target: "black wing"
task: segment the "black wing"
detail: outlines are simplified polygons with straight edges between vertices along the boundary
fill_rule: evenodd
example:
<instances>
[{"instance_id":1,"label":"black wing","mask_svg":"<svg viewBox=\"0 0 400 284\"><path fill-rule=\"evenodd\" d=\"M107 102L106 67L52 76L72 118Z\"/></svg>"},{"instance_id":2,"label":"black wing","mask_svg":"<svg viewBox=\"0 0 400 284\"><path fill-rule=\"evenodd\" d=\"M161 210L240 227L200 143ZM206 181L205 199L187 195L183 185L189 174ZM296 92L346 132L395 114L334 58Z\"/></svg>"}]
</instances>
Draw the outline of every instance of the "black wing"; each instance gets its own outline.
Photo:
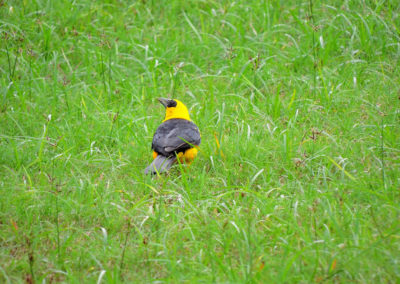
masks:
<instances>
[{"instance_id":1,"label":"black wing","mask_svg":"<svg viewBox=\"0 0 400 284\"><path fill-rule=\"evenodd\" d=\"M201 140L200 135L199 129L193 122L182 119L170 119L160 125L156 131L153 138L152 149L158 153L168 157L175 153L181 152L193 147L193 145L200 145Z\"/></svg>"}]
</instances>

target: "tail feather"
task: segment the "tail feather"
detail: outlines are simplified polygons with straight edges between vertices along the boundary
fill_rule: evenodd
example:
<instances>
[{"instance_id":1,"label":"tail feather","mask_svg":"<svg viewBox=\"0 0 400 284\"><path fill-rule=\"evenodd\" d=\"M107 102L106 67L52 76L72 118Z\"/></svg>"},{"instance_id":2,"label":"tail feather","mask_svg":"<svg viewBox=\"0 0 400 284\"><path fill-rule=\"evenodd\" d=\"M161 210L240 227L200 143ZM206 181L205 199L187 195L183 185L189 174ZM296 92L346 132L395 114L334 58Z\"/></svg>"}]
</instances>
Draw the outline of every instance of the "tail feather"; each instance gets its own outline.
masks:
<instances>
[{"instance_id":1,"label":"tail feather","mask_svg":"<svg viewBox=\"0 0 400 284\"><path fill-rule=\"evenodd\" d=\"M171 157L167 157L160 155L158 155L153 161L144 171L145 174L151 173L152 174L161 173L166 171L170 169L175 162L176 162L177 158L173 156Z\"/></svg>"}]
</instances>

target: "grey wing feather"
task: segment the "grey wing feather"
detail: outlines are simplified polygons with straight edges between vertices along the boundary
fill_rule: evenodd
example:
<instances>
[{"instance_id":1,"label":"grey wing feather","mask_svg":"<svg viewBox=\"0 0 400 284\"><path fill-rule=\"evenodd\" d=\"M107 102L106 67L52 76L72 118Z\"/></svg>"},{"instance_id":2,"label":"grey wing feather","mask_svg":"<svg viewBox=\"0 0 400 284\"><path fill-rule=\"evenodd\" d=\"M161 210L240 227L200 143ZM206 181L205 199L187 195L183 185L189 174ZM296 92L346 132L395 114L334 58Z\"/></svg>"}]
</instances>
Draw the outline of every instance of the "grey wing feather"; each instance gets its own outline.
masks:
<instances>
[{"instance_id":1,"label":"grey wing feather","mask_svg":"<svg viewBox=\"0 0 400 284\"><path fill-rule=\"evenodd\" d=\"M173 152L190 148L194 145L199 145L201 141L200 133L197 127L194 123L187 121L179 120L174 121L168 121L162 124L157 130L153 140L153 149L162 154L166 156L173 154Z\"/></svg>"},{"instance_id":2,"label":"grey wing feather","mask_svg":"<svg viewBox=\"0 0 400 284\"><path fill-rule=\"evenodd\" d=\"M183 129L174 129L165 139L164 144L165 142L164 147L165 151L170 152L176 151L177 150L183 147L188 146L192 147L194 145L199 145L200 141L200 136L197 131L195 131L191 129L181 130Z\"/></svg>"}]
</instances>

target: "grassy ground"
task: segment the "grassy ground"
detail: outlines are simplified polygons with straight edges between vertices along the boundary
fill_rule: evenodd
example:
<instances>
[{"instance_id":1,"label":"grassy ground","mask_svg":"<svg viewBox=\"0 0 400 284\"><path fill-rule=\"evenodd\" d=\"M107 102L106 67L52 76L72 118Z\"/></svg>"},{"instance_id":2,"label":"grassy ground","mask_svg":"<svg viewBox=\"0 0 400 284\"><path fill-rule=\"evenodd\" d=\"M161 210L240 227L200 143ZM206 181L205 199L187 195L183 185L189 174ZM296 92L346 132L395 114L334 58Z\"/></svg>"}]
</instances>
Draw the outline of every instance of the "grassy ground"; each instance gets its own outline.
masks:
<instances>
[{"instance_id":1,"label":"grassy ground","mask_svg":"<svg viewBox=\"0 0 400 284\"><path fill-rule=\"evenodd\" d=\"M400 99L400 4L396 1L302 1L214 1L210 0L140 1L6 1L2 0L0 10L0 241L0 283L37 282L190 282L274 283L319 282L397 282L400 278ZM177 167L168 175L153 179L142 172L151 160L150 146L153 133L163 117L163 107L154 100L160 96L178 98L186 103L202 133L201 153L193 166L184 170Z\"/></svg>"}]
</instances>

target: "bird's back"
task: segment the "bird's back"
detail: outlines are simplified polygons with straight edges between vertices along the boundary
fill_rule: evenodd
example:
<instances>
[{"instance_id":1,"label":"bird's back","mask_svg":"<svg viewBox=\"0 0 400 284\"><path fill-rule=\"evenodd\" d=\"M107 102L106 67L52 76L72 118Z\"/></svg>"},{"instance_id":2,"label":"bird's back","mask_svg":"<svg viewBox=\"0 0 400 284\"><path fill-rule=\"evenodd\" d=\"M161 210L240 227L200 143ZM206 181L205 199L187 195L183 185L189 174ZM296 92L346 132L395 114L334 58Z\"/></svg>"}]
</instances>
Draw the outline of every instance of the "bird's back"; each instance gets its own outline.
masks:
<instances>
[{"instance_id":1,"label":"bird's back","mask_svg":"<svg viewBox=\"0 0 400 284\"><path fill-rule=\"evenodd\" d=\"M161 124L157 129L154 135L152 145L152 149L158 153L167 157L174 155L174 153L184 152L184 151L193 147L192 145L200 145L201 139L199 130L197 126L192 122L188 120L182 119L169 119Z\"/></svg>"}]
</instances>

